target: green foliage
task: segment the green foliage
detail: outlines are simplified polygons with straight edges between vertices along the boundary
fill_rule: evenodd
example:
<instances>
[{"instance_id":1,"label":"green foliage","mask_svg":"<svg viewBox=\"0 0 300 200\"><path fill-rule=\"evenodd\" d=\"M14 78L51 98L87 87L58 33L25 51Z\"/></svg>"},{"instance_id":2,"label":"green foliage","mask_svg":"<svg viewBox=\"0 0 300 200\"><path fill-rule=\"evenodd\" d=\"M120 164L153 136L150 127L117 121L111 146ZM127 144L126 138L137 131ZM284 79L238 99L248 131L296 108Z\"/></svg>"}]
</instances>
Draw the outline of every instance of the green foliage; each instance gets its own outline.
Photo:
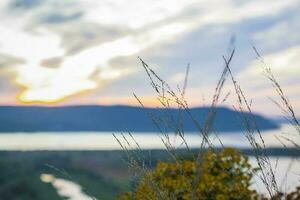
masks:
<instances>
[{"instance_id":1,"label":"green foliage","mask_svg":"<svg viewBox=\"0 0 300 200\"><path fill-rule=\"evenodd\" d=\"M252 199L257 195L256 191L249 189L254 170L248 162L248 158L242 155L237 151L231 148L227 148L218 153L210 151L203 154L197 170L197 163L194 161L185 160L174 163L159 162L155 169L144 176L133 193L127 193L119 197L120 200L154 200L162 199L166 200L177 199L183 200L198 199L214 199L218 200L241 199L245 200ZM195 176L197 172L199 172L199 176Z\"/></svg>"},{"instance_id":2,"label":"green foliage","mask_svg":"<svg viewBox=\"0 0 300 200\"><path fill-rule=\"evenodd\" d=\"M112 178L106 177L106 172L111 171L111 173L120 174L121 169L124 173L128 172L124 163L123 170L119 160L120 153L102 152L53 152L41 151L39 152L0 152L0 200L62 200L63 198L58 195L56 190L51 184L42 182L40 179L40 175L44 173L54 175L55 177L70 180L80 185L83 189L85 193L98 199L112 200L118 194L127 190L125 180L120 180L114 177ZM106 168L112 168L109 170Z\"/></svg>"},{"instance_id":3,"label":"green foliage","mask_svg":"<svg viewBox=\"0 0 300 200\"><path fill-rule=\"evenodd\" d=\"M23 200L41 200L39 199L48 200L61 200L61 199L53 187L49 184L43 184L40 180L40 173L34 170L30 170L26 163L13 162L9 160L5 160L1 157L0 164L0 199L18 200L22 199Z\"/></svg>"}]
</instances>

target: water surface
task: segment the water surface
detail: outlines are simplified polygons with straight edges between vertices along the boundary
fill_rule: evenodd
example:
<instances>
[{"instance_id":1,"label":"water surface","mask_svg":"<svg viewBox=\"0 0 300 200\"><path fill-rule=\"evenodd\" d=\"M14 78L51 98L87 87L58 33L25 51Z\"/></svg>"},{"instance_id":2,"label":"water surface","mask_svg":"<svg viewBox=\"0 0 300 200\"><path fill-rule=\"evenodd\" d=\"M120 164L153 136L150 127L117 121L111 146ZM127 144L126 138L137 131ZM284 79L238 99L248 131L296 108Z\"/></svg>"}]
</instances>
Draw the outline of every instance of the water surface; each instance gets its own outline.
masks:
<instances>
[{"instance_id":1,"label":"water surface","mask_svg":"<svg viewBox=\"0 0 300 200\"><path fill-rule=\"evenodd\" d=\"M38 133L6 133L0 134L0 150L110 150L121 149L121 147L113 136L111 132L78 132L74 133L70 132L46 132L41 133L37 132ZM285 125L280 129L268 131L263 131L262 134L264 141L267 147L283 147L282 143L289 147L293 147L293 144L282 137L287 137L300 145L300 138L299 133L296 132L294 128L288 125ZM221 146L220 140L223 146L227 146L243 148L249 148L250 146L248 141L246 138L244 133L240 132L236 132L232 133L218 133L218 137L213 134L209 137L215 146ZM161 139L161 135L157 133L132 133L134 137L141 147L145 149L160 149L165 147ZM201 144L202 138L198 133L186 133L186 140L190 147L197 147ZM177 138L174 134L170 133L170 142L178 147L182 146L182 141L177 135ZM120 139L121 137L120 133L115 133ZM259 142L259 137L256 133L255 137Z\"/></svg>"}]
</instances>

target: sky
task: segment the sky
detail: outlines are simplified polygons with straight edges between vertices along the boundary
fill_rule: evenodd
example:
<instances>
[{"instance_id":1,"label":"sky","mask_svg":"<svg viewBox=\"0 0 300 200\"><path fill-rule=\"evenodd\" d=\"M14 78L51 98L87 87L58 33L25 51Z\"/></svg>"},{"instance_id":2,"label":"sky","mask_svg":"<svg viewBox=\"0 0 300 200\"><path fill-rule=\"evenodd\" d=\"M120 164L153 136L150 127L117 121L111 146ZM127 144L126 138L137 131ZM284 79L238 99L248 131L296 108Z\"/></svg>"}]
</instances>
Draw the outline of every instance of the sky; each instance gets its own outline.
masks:
<instances>
[{"instance_id":1,"label":"sky","mask_svg":"<svg viewBox=\"0 0 300 200\"><path fill-rule=\"evenodd\" d=\"M281 115L279 110L268 98L278 98L270 83L262 73L262 65L256 58L252 45L256 47L272 70L291 102L296 112L300 114L300 2L296 0L271 0L267 1L255 0L251 1L235 0L211 1L191 0L186 1L172 0L70 0L66 1L56 0L0 0L0 105L52 105L99 104L103 105L120 104L137 105L133 91L149 106L156 106L155 94L151 88L145 72L138 58L142 58L167 82L175 88L184 83L186 65L191 64L186 97L191 106L209 105L215 88L224 66L222 56L228 54L230 38L235 38L236 53L231 66L233 73L247 96L253 103L253 111L268 115ZM232 92L224 105L231 106L237 104L233 88L228 80L224 88L224 93Z\"/></svg>"}]
</instances>

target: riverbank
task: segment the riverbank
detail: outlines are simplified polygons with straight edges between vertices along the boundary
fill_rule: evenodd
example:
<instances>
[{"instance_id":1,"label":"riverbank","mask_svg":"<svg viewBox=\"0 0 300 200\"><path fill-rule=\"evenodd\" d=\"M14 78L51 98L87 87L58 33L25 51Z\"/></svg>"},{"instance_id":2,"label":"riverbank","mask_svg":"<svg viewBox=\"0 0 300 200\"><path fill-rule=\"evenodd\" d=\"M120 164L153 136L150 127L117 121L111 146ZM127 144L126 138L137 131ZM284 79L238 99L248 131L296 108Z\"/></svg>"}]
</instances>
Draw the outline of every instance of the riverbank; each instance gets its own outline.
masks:
<instances>
[{"instance_id":1,"label":"riverbank","mask_svg":"<svg viewBox=\"0 0 300 200\"><path fill-rule=\"evenodd\" d=\"M0 151L0 196L5 199L40 200L60 200L61 198L58 194L52 184L41 181L41 174L50 174L58 178L71 181L79 185L87 195L106 200L114 199L117 195L129 189L133 182L127 166L124 160L126 156L123 150L103 151ZM299 150L290 148L271 148L266 151L275 161L277 157L284 158L284 166L288 166L287 162L300 158L300 154ZM168 160L168 153L164 150L157 150L145 150L141 153L146 157L147 164L151 167L155 165L158 160ZM250 149L241 149L241 153L251 156L255 153ZM180 156L187 157L192 155L182 150L177 152ZM279 169L280 173L284 173L284 169ZM196 152L195 148L193 151Z\"/></svg>"}]
</instances>

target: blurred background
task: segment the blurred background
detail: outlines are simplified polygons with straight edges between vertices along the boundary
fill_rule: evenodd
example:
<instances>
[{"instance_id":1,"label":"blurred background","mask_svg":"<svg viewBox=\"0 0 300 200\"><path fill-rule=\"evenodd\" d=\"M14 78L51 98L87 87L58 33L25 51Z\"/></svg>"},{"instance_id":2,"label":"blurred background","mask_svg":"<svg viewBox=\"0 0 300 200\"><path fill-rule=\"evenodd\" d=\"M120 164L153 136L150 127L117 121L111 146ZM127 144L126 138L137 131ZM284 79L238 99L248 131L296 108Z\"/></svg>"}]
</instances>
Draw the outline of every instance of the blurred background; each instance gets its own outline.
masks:
<instances>
[{"instance_id":1,"label":"blurred background","mask_svg":"<svg viewBox=\"0 0 300 200\"><path fill-rule=\"evenodd\" d=\"M257 120L275 163L279 158L283 161L278 166L278 179L286 189L295 185L299 179L300 170L299 162L295 162L300 155L292 143L286 143L286 148L282 148L282 142L277 139L281 135L287 136L299 144L300 138L295 129L287 124L280 109L269 99L280 100L272 84L263 73L263 65L257 58L253 45L259 51L292 104L296 117L300 117L300 4L298 0L246 1L241 0L207 1L191 0L187 1L167 0L156 1L144 0L135 1L123 0L72 0L68 1L52 0L0 0L0 129L0 199L59 199L63 197L71 200L96 198L101 199L113 199L118 193L128 190L132 184L126 165L123 161L121 148L111 133L132 132L144 150L155 149L153 155L154 162L167 156L160 151L164 146L159 137L159 132L148 117L146 112L158 112L154 109L160 104L139 58L143 59L147 64L175 90L184 84L187 65L190 65L185 99L201 123L211 104L215 88L224 68L223 56L228 56L235 46L235 54L230 66L233 73L252 105L253 116ZM244 135L241 122L235 120L242 114L232 107L238 103L233 86L230 80L225 83L222 94L231 93L221 106L214 126L225 146L231 146L243 149L251 156L250 145ZM190 146L196 148L202 143L196 129L185 116L185 128ZM182 148L181 143L170 130L165 130L171 134L175 147ZM132 93L137 95L147 108L145 113ZM174 107L171 113L176 114L178 110ZM216 146L222 146L218 141L214 140Z\"/></svg>"}]
</instances>

